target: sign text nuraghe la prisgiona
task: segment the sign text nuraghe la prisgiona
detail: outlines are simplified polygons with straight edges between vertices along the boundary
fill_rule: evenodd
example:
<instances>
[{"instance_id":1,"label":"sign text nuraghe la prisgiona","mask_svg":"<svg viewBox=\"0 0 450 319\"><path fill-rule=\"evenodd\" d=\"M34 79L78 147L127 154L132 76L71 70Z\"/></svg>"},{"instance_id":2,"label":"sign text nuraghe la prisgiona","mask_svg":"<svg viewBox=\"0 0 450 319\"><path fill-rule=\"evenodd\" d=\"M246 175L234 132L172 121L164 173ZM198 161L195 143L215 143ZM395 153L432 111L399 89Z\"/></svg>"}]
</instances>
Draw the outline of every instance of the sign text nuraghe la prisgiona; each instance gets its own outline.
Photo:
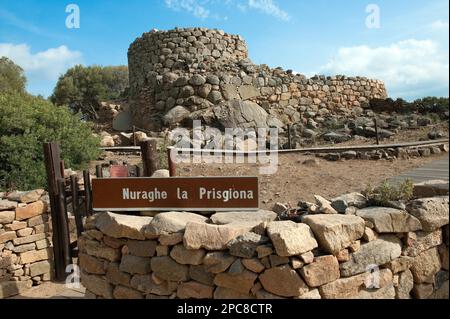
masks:
<instances>
[{"instance_id":1,"label":"sign text nuraghe la prisgiona","mask_svg":"<svg viewBox=\"0 0 450 319\"><path fill-rule=\"evenodd\" d=\"M235 190L231 189L224 190L208 189L204 187L198 187L198 198L202 200L222 200L223 202L227 202L231 200L250 200L254 199L255 195L253 190ZM122 200L147 200L150 202L154 202L156 200L166 200L168 197L168 191L160 191L156 186L153 190L149 190L135 191L128 188L122 188ZM177 187L176 192L177 199L184 200L189 200L190 196L189 191Z\"/></svg>"}]
</instances>

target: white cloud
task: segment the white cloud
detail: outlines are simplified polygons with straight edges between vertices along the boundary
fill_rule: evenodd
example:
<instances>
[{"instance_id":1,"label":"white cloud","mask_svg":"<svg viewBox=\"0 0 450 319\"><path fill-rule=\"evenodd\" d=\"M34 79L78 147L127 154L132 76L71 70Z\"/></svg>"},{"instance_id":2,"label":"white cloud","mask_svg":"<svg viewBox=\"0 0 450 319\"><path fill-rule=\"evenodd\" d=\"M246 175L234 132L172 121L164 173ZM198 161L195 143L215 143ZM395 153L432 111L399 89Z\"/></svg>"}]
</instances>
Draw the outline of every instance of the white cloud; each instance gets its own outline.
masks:
<instances>
[{"instance_id":1,"label":"white cloud","mask_svg":"<svg viewBox=\"0 0 450 319\"><path fill-rule=\"evenodd\" d=\"M429 28L436 31L449 30L449 22L447 21L437 20L435 21L429 25Z\"/></svg>"},{"instance_id":2,"label":"white cloud","mask_svg":"<svg viewBox=\"0 0 450 319\"><path fill-rule=\"evenodd\" d=\"M289 21L291 17L287 12L283 10L272 0L164 0L166 7L175 11L184 11L189 13L200 19L204 19L211 18L220 20L221 19L227 19L227 17L222 18L220 14L212 13L213 9L212 9L215 5L220 4L230 7L235 8L241 12L247 13L253 10L259 11L284 21Z\"/></svg>"},{"instance_id":3,"label":"white cloud","mask_svg":"<svg viewBox=\"0 0 450 319\"><path fill-rule=\"evenodd\" d=\"M30 87L42 87L44 82L54 86L59 76L65 72L69 68L77 64L82 63L82 54L78 51L71 51L67 46L63 45L56 48L52 48L32 54L31 49L27 44L22 44L0 43L0 56L5 56L9 58L24 69ZM51 92L46 92L43 94L47 94Z\"/></svg>"},{"instance_id":4,"label":"white cloud","mask_svg":"<svg viewBox=\"0 0 450 319\"><path fill-rule=\"evenodd\" d=\"M259 10L267 14L275 17L284 21L289 21L290 19L290 15L285 11L281 9L278 5L273 2L273 0L248 0L248 4L249 8L251 8Z\"/></svg>"},{"instance_id":5,"label":"white cloud","mask_svg":"<svg viewBox=\"0 0 450 319\"><path fill-rule=\"evenodd\" d=\"M410 39L392 44L388 46L372 47L365 46L345 47L339 49L335 57L322 67L319 73L332 74L343 74L351 76L359 75L379 79L385 82L389 95L393 97L399 97L411 99L425 95L443 95L448 96L449 80L449 72L448 51L444 52L435 41L427 40L420 40Z\"/></svg>"},{"instance_id":6,"label":"white cloud","mask_svg":"<svg viewBox=\"0 0 450 319\"><path fill-rule=\"evenodd\" d=\"M165 3L167 7L173 10L178 11L186 11L192 14L196 17L201 19L205 19L209 17L210 15L210 11L203 6L199 1L195 0L165 0ZM207 3L208 1L204 2Z\"/></svg>"}]
</instances>

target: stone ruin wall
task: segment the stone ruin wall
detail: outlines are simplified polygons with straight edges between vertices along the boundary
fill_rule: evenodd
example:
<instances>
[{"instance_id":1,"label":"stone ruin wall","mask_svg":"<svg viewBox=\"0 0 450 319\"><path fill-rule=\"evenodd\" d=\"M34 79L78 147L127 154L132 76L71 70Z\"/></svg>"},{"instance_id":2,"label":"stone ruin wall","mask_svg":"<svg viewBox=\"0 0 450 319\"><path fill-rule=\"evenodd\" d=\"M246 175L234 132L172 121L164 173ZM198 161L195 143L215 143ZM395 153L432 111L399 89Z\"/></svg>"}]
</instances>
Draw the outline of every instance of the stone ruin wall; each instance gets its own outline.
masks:
<instances>
[{"instance_id":1,"label":"stone ruin wall","mask_svg":"<svg viewBox=\"0 0 450 319\"><path fill-rule=\"evenodd\" d=\"M52 266L51 229L49 219L49 199L43 190L34 190L27 192L13 192L9 194L4 193L0 193L0 299L9 297L23 292L35 285L40 285L42 282L51 280Z\"/></svg>"},{"instance_id":2,"label":"stone ruin wall","mask_svg":"<svg viewBox=\"0 0 450 319\"><path fill-rule=\"evenodd\" d=\"M215 124L214 106L225 105L233 99L255 102L268 114L267 125L279 127L294 122L298 122L303 115L307 117L321 117L334 114L346 114L354 108L367 107L370 99L387 97L385 86L381 81L359 77L332 76L332 77L318 76L311 78L278 68L272 69L265 65L254 65L249 58L246 43L240 36L227 34L222 31L199 28L165 31L154 31L144 34L131 44L128 53L130 82L131 108L134 124L150 130L157 130L163 127L175 126L184 120L201 119L207 124Z\"/></svg>"},{"instance_id":3,"label":"stone ruin wall","mask_svg":"<svg viewBox=\"0 0 450 319\"><path fill-rule=\"evenodd\" d=\"M277 220L277 213L269 211L217 213L209 218L201 215L183 212L160 213L154 217L130 216L111 213L101 213L88 218L85 231L79 240L81 280L87 290L86 297L104 299L158 299L162 298L201 299L272 299L283 298L306 299L405 299L448 298L448 255L449 217L448 196L419 199L409 202L405 209L370 207L362 194L352 193L333 200L331 204L322 204L316 213L303 217L300 223ZM379 267L378 278L371 273Z\"/></svg>"}]
</instances>

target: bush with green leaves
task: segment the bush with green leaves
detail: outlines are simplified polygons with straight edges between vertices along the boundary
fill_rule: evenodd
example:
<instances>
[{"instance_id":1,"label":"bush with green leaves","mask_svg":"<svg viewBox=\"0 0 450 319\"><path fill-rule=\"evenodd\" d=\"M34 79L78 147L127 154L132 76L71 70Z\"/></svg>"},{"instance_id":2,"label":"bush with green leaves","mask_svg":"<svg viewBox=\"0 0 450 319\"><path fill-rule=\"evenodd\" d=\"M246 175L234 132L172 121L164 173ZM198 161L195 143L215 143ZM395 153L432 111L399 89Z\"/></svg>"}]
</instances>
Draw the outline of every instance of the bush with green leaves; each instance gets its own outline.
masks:
<instances>
[{"instance_id":1,"label":"bush with green leaves","mask_svg":"<svg viewBox=\"0 0 450 319\"><path fill-rule=\"evenodd\" d=\"M386 206L390 207L392 202L401 201L407 201L413 198L414 190L414 182L410 179L406 179L398 184L397 186L391 184L387 181L384 182L379 186L375 188L370 185L368 185L363 194L367 197L371 205Z\"/></svg>"},{"instance_id":2,"label":"bush with green leaves","mask_svg":"<svg viewBox=\"0 0 450 319\"><path fill-rule=\"evenodd\" d=\"M59 78L50 100L57 105L67 105L72 109L83 113L95 119L98 108L101 101L117 100L126 97L128 85L128 70L127 66L109 66L105 67L99 66L95 66L85 67L81 65L77 65L69 70Z\"/></svg>"},{"instance_id":3,"label":"bush with green leaves","mask_svg":"<svg viewBox=\"0 0 450 319\"><path fill-rule=\"evenodd\" d=\"M6 57L0 57L0 93L3 92L13 91L18 92L25 92L26 80L23 69L12 61Z\"/></svg>"},{"instance_id":4,"label":"bush with green leaves","mask_svg":"<svg viewBox=\"0 0 450 319\"><path fill-rule=\"evenodd\" d=\"M43 143L54 141L60 143L61 151L61 156L67 166L76 169L85 168L90 160L97 158L99 153L99 139L93 136L90 125L80 120L80 114L73 115L67 107L57 107L45 99L24 93L10 92L0 93L0 189L19 189L26 190L46 186L46 177L43 152Z\"/></svg>"}]
</instances>

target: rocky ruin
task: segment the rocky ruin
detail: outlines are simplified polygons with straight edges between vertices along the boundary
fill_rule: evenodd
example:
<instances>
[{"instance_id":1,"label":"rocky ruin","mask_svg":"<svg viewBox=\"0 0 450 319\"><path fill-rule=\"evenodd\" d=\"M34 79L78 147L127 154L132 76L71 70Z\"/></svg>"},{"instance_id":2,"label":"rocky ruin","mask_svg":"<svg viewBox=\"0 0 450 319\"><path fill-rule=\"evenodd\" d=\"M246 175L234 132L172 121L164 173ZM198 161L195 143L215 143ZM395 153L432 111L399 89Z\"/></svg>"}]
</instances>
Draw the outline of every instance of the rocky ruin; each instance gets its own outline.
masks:
<instances>
[{"instance_id":1,"label":"rocky ruin","mask_svg":"<svg viewBox=\"0 0 450 319\"><path fill-rule=\"evenodd\" d=\"M279 206L270 211L216 213L210 216L184 212L164 212L151 217L122 215L106 212L90 217L85 224L86 230L79 241L82 282L86 289L86 298L113 299L151 299L170 298L193 299L274 299L287 298L304 299L405 299L448 298L448 240L449 206L448 195L411 200L403 207L392 208L372 206L365 196L356 192L329 200L316 196L317 203L297 222L290 220L280 220L284 210Z\"/></svg>"},{"instance_id":2,"label":"rocky ruin","mask_svg":"<svg viewBox=\"0 0 450 319\"><path fill-rule=\"evenodd\" d=\"M226 127L276 127L281 128L304 119L309 119L320 123L335 115L346 116L353 113L360 114L368 107L371 99L383 99L388 96L382 81L360 77L334 76L330 77L320 76L309 78L290 70L286 71L280 68L273 69L265 65L256 65L250 59L245 41L239 35L231 35L219 30L200 28L178 29L167 31L154 31L144 34L133 42L128 50L130 86L130 107L134 125L153 131L159 131L163 128L172 128L179 125L188 125L193 120L201 120L205 124L221 128Z\"/></svg>"}]
</instances>

